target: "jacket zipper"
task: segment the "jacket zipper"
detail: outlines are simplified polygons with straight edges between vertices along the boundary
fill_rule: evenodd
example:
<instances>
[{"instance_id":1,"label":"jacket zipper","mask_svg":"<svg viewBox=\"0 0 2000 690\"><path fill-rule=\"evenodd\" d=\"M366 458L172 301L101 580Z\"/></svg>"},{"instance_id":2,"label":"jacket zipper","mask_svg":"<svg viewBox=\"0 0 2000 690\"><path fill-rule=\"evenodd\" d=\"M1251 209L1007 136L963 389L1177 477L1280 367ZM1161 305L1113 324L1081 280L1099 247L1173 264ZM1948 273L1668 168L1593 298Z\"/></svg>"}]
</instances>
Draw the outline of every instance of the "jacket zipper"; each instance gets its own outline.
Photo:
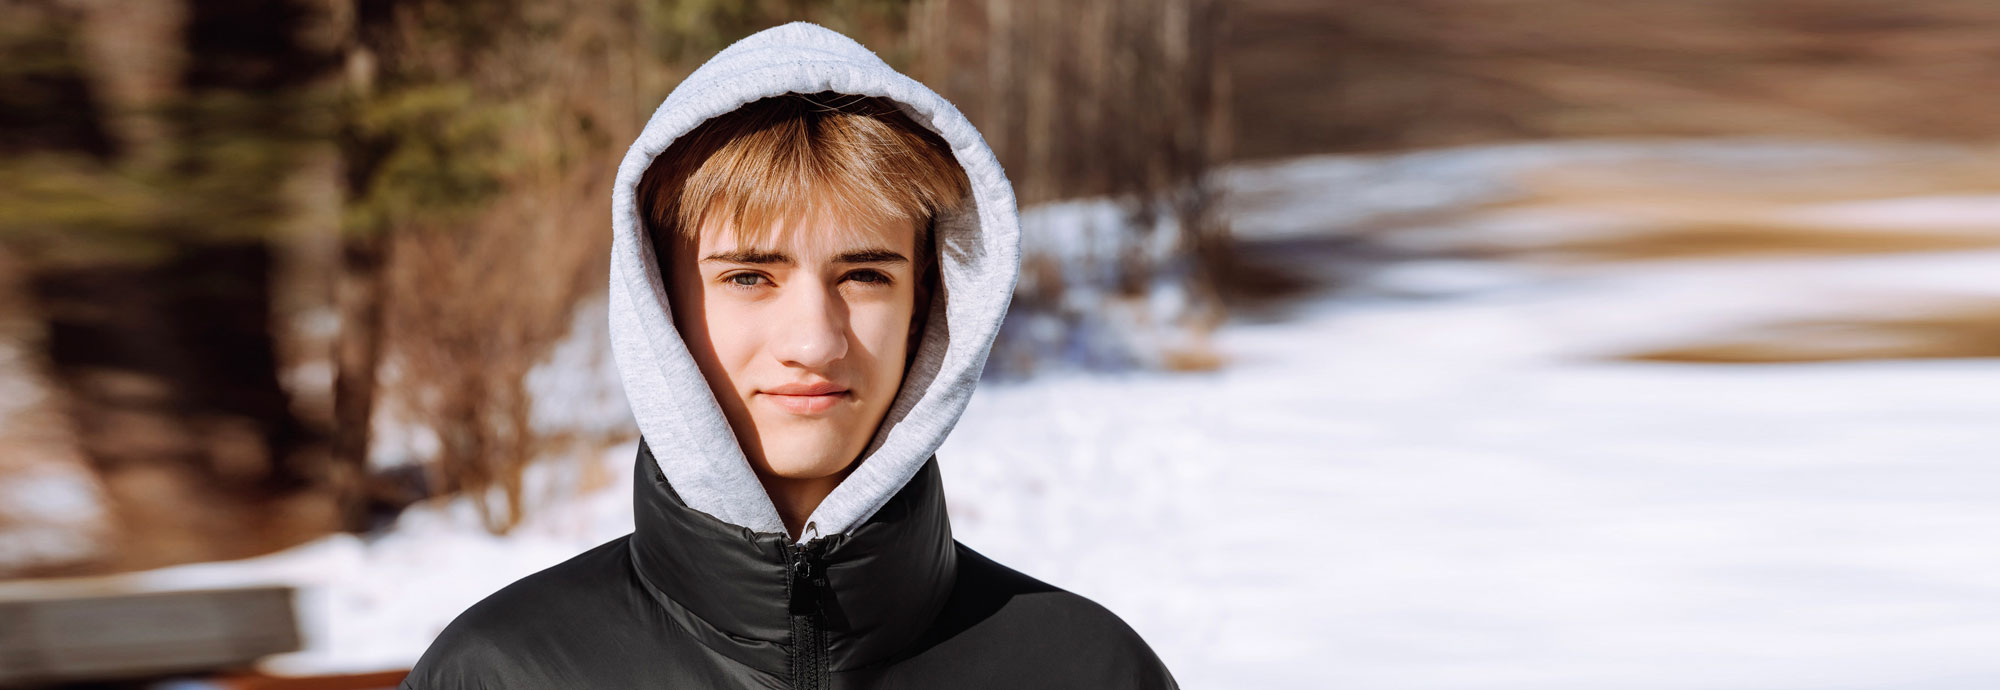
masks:
<instances>
[{"instance_id":1,"label":"jacket zipper","mask_svg":"<svg viewBox=\"0 0 2000 690\"><path fill-rule=\"evenodd\" d=\"M827 687L828 660L825 640L823 603L827 582L815 548L819 540L814 540L814 545L796 544L791 547L790 598L789 606L793 644L789 667L791 687L797 690L821 690Z\"/></svg>"}]
</instances>

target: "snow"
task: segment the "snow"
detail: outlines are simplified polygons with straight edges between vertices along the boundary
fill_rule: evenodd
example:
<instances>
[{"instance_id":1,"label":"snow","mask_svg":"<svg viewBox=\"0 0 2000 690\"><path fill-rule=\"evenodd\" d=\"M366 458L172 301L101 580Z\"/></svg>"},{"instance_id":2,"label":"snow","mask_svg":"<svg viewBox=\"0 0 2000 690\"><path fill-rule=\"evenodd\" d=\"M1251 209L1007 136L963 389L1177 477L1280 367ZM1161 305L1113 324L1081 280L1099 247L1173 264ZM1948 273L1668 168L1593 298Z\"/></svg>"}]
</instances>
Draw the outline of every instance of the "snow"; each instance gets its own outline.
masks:
<instances>
[{"instance_id":1,"label":"snow","mask_svg":"<svg viewBox=\"0 0 2000 690\"><path fill-rule=\"evenodd\" d=\"M1168 204L1154 204L1149 211L1133 201L1099 198L1052 203L1023 209L1020 215L1024 269L1006 320L998 334L985 371L987 378L1022 378L1038 373L1156 369L1176 350L1185 349L1183 321L1199 318L1199 304L1191 297L1192 261L1176 249L1184 240L1184 229ZM1125 283L1143 284L1143 299L1120 298Z\"/></svg>"},{"instance_id":2,"label":"snow","mask_svg":"<svg viewBox=\"0 0 2000 690\"><path fill-rule=\"evenodd\" d=\"M102 556L111 547L106 536L111 517L103 507L103 489L76 452L70 427L59 422L61 400L23 343L30 339L22 319L0 315L0 580L8 572L71 564Z\"/></svg>"},{"instance_id":3,"label":"snow","mask_svg":"<svg viewBox=\"0 0 2000 690\"><path fill-rule=\"evenodd\" d=\"M2000 363L1979 360L1729 367L1574 360L1578 339L1624 321L1626 290L1579 288L1467 301L1326 305L1293 322L1229 328L1221 342L1237 363L1207 376L1079 379L984 389L945 449L947 484L963 493L957 536L1000 560L1106 603L1148 638L1188 687L1574 688L1973 688L2000 682L2000 661L1987 652L2000 642L2000 570L2000 432ZM1696 301L1728 293L1678 290Z\"/></svg>"},{"instance_id":4,"label":"snow","mask_svg":"<svg viewBox=\"0 0 2000 690\"><path fill-rule=\"evenodd\" d=\"M1564 689L1973 690L2000 686L2000 463L2000 359L1949 359L1750 365L1667 364L1618 358L1648 348L1702 340L1778 319L1913 314L1955 301L2000 299L2000 251L1706 258L1643 262L1542 264L1453 253L1468 242L1535 245L1552 220L1518 208L1439 222L1426 211L1504 199L1522 171L1561 162L1672 159L1736 166L1866 165L1887 152L1694 142L1656 150L1639 144L1533 145L1296 161L1233 171L1238 184L1261 184L1267 209L1238 208L1251 252L1339 276L1270 314L1237 317L1214 336L1226 365L1201 373L1075 372L985 383L940 453L956 537L1000 562L1098 601L1133 625L1187 688ZM192 565L127 576L163 587L266 580L298 584L309 649L269 660L273 672L362 671L407 666L458 611L511 581L630 531L630 442L594 456L603 487L566 465L535 466L527 522L505 539L484 534L468 499L416 507L373 541L342 535L252 561ZM1990 219L1995 198L1918 197L1798 206L1797 211L1978 231ZM1323 260L1369 253L1354 228L1398 219L1415 230L1372 258ZM1565 232L1615 233L1643 229L1612 215L1568 220ZM557 359L583 363L590 348L568 348Z\"/></svg>"},{"instance_id":5,"label":"snow","mask_svg":"<svg viewBox=\"0 0 2000 690\"><path fill-rule=\"evenodd\" d=\"M2000 197L1953 195L1838 202L1803 207L1792 218L1797 222L1833 227L1884 228L1942 231L1970 231L1982 233L2000 232Z\"/></svg>"},{"instance_id":6,"label":"snow","mask_svg":"<svg viewBox=\"0 0 2000 690\"><path fill-rule=\"evenodd\" d=\"M1323 236L1332 228L1354 229L1460 211L1479 205L1519 200L1524 195L1523 181L1538 174L1616 167L1698 184L1727 184L1747 173L1773 189L1826 184L1827 179L1981 164L1984 152L1943 144L1832 142L1771 137L1742 137L1701 140L1653 139L1643 138L1529 142L1362 155L1326 154L1232 166L1217 173L1230 221L1238 236L1262 240ZM1908 223L1909 208L1871 206L1900 223ZM1994 211L1989 201L1968 210L1990 220ZM1943 216L1963 218L1966 210L1938 209ZM1928 209L1940 206L1934 201L1909 200Z\"/></svg>"},{"instance_id":7,"label":"snow","mask_svg":"<svg viewBox=\"0 0 2000 690\"><path fill-rule=\"evenodd\" d=\"M5 482L0 482L0 563L18 567L32 565L70 563L101 555L106 548L104 534L109 517L103 512L101 488L93 477L75 464L49 462L8 469L4 473Z\"/></svg>"},{"instance_id":8,"label":"snow","mask_svg":"<svg viewBox=\"0 0 2000 690\"><path fill-rule=\"evenodd\" d=\"M1239 204L1259 193L1271 206L1232 217L1245 238L1339 276L1273 320L1236 319L1216 339L1231 363L1205 374L1078 375L985 385L942 451L957 537L1000 561L1104 603L1145 636L1187 688L1990 688L2000 683L2000 546L2000 361L1987 359L1878 361L1746 366L1647 363L1616 356L1794 318L1911 316L1959 302L2000 299L2000 250L1565 264L1463 258L1463 250L1650 231L1643 218L1566 208L1476 208L1515 197L1508 181L1534 168L1629 158L1746 166L1875 165L1889 151L1724 144L1633 150L1627 144L1530 145L1392 156L1310 158L1231 173ZM2000 234L1991 214L2000 196L1916 196L1837 203L1801 203L1778 214L1800 224ZM1322 260L1313 240L1342 251L1390 257L1377 265ZM1429 232L1367 234L1397 223Z\"/></svg>"}]
</instances>

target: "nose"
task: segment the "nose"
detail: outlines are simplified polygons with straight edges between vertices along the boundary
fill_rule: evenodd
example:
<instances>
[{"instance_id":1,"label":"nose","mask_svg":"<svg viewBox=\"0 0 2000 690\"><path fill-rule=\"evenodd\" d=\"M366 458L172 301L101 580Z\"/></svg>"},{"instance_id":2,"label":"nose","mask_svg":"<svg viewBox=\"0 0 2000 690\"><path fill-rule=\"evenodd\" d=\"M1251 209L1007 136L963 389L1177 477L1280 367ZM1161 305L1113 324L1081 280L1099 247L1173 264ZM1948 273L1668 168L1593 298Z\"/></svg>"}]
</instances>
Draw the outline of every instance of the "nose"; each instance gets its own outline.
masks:
<instances>
[{"instance_id":1,"label":"nose","mask_svg":"<svg viewBox=\"0 0 2000 690\"><path fill-rule=\"evenodd\" d=\"M824 369L845 356L847 348L847 323L846 304L836 293L825 286L817 283L800 286L796 283L785 297L786 304L779 315L782 321L771 325L775 330L776 354L785 365L815 370Z\"/></svg>"}]
</instances>

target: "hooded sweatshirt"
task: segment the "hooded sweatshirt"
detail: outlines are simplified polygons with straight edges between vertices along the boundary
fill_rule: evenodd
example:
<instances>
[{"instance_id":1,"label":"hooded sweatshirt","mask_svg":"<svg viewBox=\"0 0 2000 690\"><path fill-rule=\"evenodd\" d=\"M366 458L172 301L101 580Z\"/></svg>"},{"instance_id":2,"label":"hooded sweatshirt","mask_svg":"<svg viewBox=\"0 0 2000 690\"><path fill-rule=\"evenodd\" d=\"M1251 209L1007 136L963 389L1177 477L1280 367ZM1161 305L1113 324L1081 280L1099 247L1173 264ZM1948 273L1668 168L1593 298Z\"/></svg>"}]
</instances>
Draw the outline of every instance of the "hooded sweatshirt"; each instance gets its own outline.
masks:
<instances>
[{"instance_id":1,"label":"hooded sweatshirt","mask_svg":"<svg viewBox=\"0 0 2000 690\"><path fill-rule=\"evenodd\" d=\"M695 71L658 108L620 165L614 195L614 236L610 272L609 326L616 362L642 436L652 443L668 481L691 508L756 531L786 531L776 508L749 465L708 385L674 326L661 269L642 220L636 191L648 167L674 140L709 119L759 99L786 94L826 91L889 98L947 142L971 183L971 200L960 211L935 219L941 288L931 307L926 328L897 396L854 469L808 517L819 534L837 534L864 521L907 481L942 443L969 401L1017 284L1020 262L1020 235L1012 187L988 145L956 107L923 85L893 70L861 45L831 30L800 22L765 30L729 46Z\"/></svg>"},{"instance_id":2,"label":"hooded sweatshirt","mask_svg":"<svg viewBox=\"0 0 2000 690\"><path fill-rule=\"evenodd\" d=\"M1115 614L1086 599L997 564L952 539L935 452L968 403L1019 278L1020 235L1011 185L984 139L952 104L845 36L799 21L759 32L721 51L682 82L657 109L617 170L609 291L610 329L616 361L641 434L634 470L635 531L508 586L471 607L445 628L401 686L406 690L457 688L1173 688L1174 680L1145 642ZM944 139L971 182L971 198L960 211L937 218L933 235L941 282L899 393L851 472L814 511L799 539L789 536L672 320L662 268L642 221L637 190L646 169L676 139L707 120L769 96L824 91L887 98Z\"/></svg>"}]
</instances>

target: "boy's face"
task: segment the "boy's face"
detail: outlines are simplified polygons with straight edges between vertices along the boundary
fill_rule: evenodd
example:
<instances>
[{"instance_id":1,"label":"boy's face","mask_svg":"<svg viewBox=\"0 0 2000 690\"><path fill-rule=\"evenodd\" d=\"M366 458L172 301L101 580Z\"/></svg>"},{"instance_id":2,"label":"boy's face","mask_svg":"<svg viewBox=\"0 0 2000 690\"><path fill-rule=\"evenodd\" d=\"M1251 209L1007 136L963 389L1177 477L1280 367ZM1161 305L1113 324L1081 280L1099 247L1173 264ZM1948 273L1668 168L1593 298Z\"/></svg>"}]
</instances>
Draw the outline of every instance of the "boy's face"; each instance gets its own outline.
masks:
<instances>
[{"instance_id":1,"label":"boy's face","mask_svg":"<svg viewBox=\"0 0 2000 690\"><path fill-rule=\"evenodd\" d=\"M766 479L821 479L845 472L871 439L899 389L912 334L917 297L916 228L912 222L851 223L825 218L796 227L781 228L771 246L742 246L728 221L710 222L692 243L676 233L669 253L669 296L676 325L715 395L752 467Z\"/></svg>"}]
</instances>

